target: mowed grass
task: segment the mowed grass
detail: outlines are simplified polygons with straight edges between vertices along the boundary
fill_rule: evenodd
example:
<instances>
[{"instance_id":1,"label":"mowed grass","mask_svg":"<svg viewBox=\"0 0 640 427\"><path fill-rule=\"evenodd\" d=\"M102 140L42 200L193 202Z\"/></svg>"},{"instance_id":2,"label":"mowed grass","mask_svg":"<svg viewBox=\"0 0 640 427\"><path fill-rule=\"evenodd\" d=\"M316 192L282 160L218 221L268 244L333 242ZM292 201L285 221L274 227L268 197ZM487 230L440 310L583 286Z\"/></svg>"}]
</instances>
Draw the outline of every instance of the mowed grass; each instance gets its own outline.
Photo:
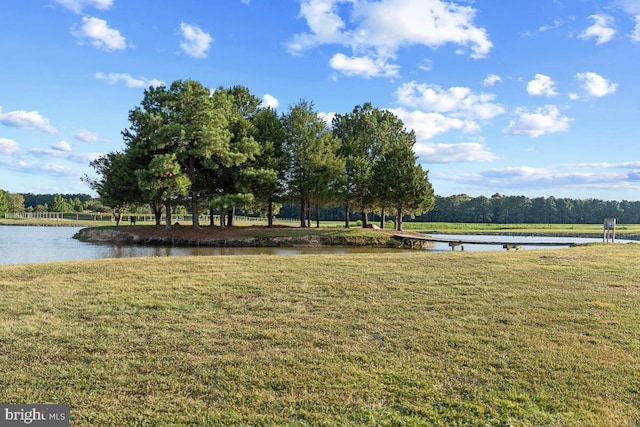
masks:
<instances>
[{"instance_id":1,"label":"mowed grass","mask_svg":"<svg viewBox=\"0 0 640 427\"><path fill-rule=\"evenodd\" d=\"M551 234L577 236L584 235L595 236L599 237L603 235L604 227L603 223L597 224L505 224L483 223L461 223L439 222L408 222L403 223L403 229L433 233L486 233L517 234ZM640 234L640 224L616 224L616 236L620 238L631 235L636 235Z\"/></svg>"},{"instance_id":2,"label":"mowed grass","mask_svg":"<svg viewBox=\"0 0 640 427\"><path fill-rule=\"evenodd\" d=\"M401 425L632 426L640 424L640 244L598 245L557 250L435 253L412 251L376 255L246 256L120 259L0 267L0 402L71 403L71 425L310 425Z\"/></svg>"}]
</instances>

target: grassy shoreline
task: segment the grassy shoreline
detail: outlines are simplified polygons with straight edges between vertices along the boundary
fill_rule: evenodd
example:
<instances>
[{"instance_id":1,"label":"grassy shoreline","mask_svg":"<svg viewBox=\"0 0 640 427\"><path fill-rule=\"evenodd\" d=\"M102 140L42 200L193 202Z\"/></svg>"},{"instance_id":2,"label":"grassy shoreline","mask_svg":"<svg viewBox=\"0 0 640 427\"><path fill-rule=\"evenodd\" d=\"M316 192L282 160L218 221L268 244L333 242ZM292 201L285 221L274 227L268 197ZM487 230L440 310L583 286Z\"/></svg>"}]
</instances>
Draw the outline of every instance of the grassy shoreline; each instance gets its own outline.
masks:
<instances>
[{"instance_id":1,"label":"grassy shoreline","mask_svg":"<svg viewBox=\"0 0 640 427\"><path fill-rule=\"evenodd\" d=\"M262 226L242 227L203 227L195 230L188 226L173 226L170 230L164 227L146 226L132 226L130 227L98 227L84 228L74 235L76 239L87 242L113 242L123 244L185 246L248 247L294 247L298 246L311 247L331 246L362 247L398 247L401 243L392 237L396 233L392 231L357 228L346 229L328 228L314 228L304 229L296 227L276 227L270 228Z\"/></svg>"},{"instance_id":2,"label":"grassy shoreline","mask_svg":"<svg viewBox=\"0 0 640 427\"><path fill-rule=\"evenodd\" d=\"M640 247L636 245L595 245L570 249L515 252L425 254L421 252L371 255L182 257L157 259L119 259L7 266L0 267L0 401L71 403L73 425L494 425L631 426L640 423L640 304Z\"/></svg>"},{"instance_id":3,"label":"grassy shoreline","mask_svg":"<svg viewBox=\"0 0 640 427\"><path fill-rule=\"evenodd\" d=\"M404 230L410 232L457 234L501 234L563 236L572 237L601 237L603 233L603 224L491 224L469 223L421 222L404 221L403 226ZM1 219L0 225L41 226L107 227L115 227L115 223L111 221L76 220L62 219ZM618 224L616 228L616 236L621 239L640 240L640 224ZM323 221L320 225L320 230L333 229L344 229L344 221ZM260 219L253 221L238 221L236 228L255 226L266 226L266 219ZM289 221L276 221L276 225L283 227L297 228L296 224ZM154 222L148 221L146 222L138 222L138 226L153 226ZM359 229L360 225L356 222L352 222L350 230ZM129 222L123 222L119 228L124 229L130 227ZM392 229L392 223L388 223L387 229ZM316 230L315 225L307 231ZM203 229L210 228L204 224ZM188 222L182 226L189 226Z\"/></svg>"}]
</instances>

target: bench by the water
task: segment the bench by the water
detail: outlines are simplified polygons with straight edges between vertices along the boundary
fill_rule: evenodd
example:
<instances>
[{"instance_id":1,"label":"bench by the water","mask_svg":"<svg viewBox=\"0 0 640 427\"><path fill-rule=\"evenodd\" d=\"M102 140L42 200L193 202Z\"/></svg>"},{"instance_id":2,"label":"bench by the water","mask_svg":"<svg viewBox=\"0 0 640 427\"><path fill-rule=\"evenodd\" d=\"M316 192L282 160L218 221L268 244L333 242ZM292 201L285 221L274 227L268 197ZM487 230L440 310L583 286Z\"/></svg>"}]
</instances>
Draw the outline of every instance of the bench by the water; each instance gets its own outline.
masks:
<instances>
[{"instance_id":1,"label":"bench by the water","mask_svg":"<svg viewBox=\"0 0 640 427\"><path fill-rule=\"evenodd\" d=\"M413 249L417 247L422 248L431 243L447 243L454 252L456 247L460 247L461 251L464 251L464 245L470 244L489 245L501 245L504 249L509 250L513 249L518 250L525 246L577 246L579 243L571 242L508 242L488 240L481 240L450 238L435 238L428 235L421 236L417 236L413 234L394 234L393 238L401 242L400 246Z\"/></svg>"}]
</instances>

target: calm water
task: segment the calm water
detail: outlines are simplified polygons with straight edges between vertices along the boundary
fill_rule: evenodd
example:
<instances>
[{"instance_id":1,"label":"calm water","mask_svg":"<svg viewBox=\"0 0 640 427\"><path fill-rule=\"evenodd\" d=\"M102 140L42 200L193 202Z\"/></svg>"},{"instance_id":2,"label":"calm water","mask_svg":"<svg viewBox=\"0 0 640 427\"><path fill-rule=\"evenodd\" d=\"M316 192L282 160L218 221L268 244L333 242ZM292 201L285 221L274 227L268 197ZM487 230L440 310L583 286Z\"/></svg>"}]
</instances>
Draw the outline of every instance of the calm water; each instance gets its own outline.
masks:
<instances>
[{"instance_id":1,"label":"calm water","mask_svg":"<svg viewBox=\"0 0 640 427\"><path fill-rule=\"evenodd\" d=\"M0 264L11 264L108 258L138 257L224 255L271 254L287 255L304 254L333 254L394 252L398 249L364 248L236 248L149 246L133 246L109 244L97 244L81 242L71 237L81 228L73 227L41 227L19 226L0 226ZM443 238L456 238L486 240L505 242L545 241L566 242L598 242L602 239L496 236L474 236L436 235ZM474 245L465 245L465 251L505 250L499 245ZM439 252L451 250L447 243L437 243L431 251ZM522 249L540 249L546 247L536 246L526 246Z\"/></svg>"},{"instance_id":2,"label":"calm water","mask_svg":"<svg viewBox=\"0 0 640 427\"><path fill-rule=\"evenodd\" d=\"M431 234L432 237L446 239L460 239L464 241L495 242L499 242L499 245L465 244L464 251L481 251L504 250L501 244L508 243L523 243L522 250L543 249L556 249L564 244L573 243L592 243L603 242L602 238L559 237L537 236L522 236L500 235L467 235L445 234ZM438 243L434 249L440 251L446 249L448 251L452 250L447 243ZM558 243L558 246L535 246L535 244L540 242L549 243ZM616 243L628 243L631 241L616 239Z\"/></svg>"},{"instance_id":3,"label":"calm water","mask_svg":"<svg viewBox=\"0 0 640 427\"><path fill-rule=\"evenodd\" d=\"M395 251L395 249L359 248L252 248L187 247L122 245L103 243L98 244L82 242L72 238L82 228L76 227L42 227L20 226L0 226L0 264L15 264L58 261L82 260L106 258L141 257L180 256L235 255L279 254L277 255L318 254L377 253Z\"/></svg>"}]
</instances>

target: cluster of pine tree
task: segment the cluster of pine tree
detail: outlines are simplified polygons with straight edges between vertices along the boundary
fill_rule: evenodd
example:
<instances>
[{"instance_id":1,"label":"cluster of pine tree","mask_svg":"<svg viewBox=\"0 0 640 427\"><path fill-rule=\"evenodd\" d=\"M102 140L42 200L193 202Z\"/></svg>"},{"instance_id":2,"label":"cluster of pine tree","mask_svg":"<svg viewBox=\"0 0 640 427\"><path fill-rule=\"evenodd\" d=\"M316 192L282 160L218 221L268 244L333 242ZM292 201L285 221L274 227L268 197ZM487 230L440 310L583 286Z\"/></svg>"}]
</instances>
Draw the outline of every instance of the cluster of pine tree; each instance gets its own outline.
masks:
<instances>
[{"instance_id":1,"label":"cluster of pine tree","mask_svg":"<svg viewBox=\"0 0 640 427\"><path fill-rule=\"evenodd\" d=\"M384 216L385 209L397 218L397 227L401 230L403 214L420 214L433 208L434 196L427 172L417 163L413 148L416 141L415 134L406 130L401 120L388 111L378 109L367 103L346 114L337 114L329 127L314 109L313 104L303 100L281 115L271 108L262 107L260 99L243 86L210 90L196 80L176 81L168 87L151 87L145 91L141 104L129 112L130 127L123 131L125 150L110 153L91 163L98 176L84 178L85 182L98 193L103 203L113 208L116 216L133 205L149 204L159 224L163 208L166 213L166 226L171 226L171 205L185 204L193 215L193 228L199 228L198 214L205 209L221 212L221 224L232 225L234 208L265 213L271 226L280 203L295 203L299 206L300 227L309 227L309 211L326 206L344 205L347 219L350 208L366 212L376 210Z\"/></svg>"}]
</instances>

